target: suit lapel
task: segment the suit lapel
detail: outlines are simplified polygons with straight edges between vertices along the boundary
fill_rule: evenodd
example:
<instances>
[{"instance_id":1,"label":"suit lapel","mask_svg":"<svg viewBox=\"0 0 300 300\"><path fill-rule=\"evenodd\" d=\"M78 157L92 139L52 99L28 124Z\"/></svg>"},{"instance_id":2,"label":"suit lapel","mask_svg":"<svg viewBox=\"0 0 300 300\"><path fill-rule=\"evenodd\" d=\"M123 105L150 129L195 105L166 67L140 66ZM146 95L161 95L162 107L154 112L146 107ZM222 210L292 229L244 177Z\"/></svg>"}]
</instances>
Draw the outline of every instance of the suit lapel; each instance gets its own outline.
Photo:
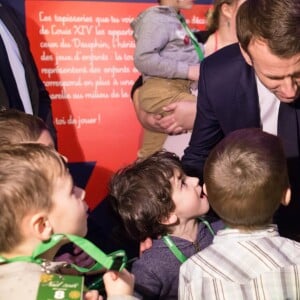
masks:
<instances>
[{"instance_id":1,"label":"suit lapel","mask_svg":"<svg viewBox=\"0 0 300 300\"><path fill-rule=\"evenodd\" d=\"M290 158L299 157L299 153L300 121L300 98L298 100L290 104L281 102L279 110L278 121L278 136L281 138L286 155L286 156Z\"/></svg>"},{"instance_id":2,"label":"suit lapel","mask_svg":"<svg viewBox=\"0 0 300 300\"><path fill-rule=\"evenodd\" d=\"M253 127L261 127L259 107L259 102L258 97L257 86L253 69L248 64L247 67L243 68L243 72L240 74L240 78L239 85L236 90L236 94L234 98L236 107L236 121L240 128Z\"/></svg>"}]
</instances>

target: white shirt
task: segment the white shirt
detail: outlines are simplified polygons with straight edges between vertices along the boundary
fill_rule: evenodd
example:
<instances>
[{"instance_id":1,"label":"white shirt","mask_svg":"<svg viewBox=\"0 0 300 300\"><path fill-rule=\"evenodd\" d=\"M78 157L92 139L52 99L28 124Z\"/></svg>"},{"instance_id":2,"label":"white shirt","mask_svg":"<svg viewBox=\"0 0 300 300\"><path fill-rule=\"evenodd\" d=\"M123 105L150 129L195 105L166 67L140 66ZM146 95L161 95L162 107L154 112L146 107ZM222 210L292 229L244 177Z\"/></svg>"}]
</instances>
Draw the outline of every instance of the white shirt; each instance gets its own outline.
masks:
<instances>
[{"instance_id":1,"label":"white shirt","mask_svg":"<svg viewBox=\"0 0 300 300\"><path fill-rule=\"evenodd\" d=\"M8 56L10 65L17 85L17 87L25 112L29 114L33 114L33 111L28 90L25 74L25 71L23 66L22 61L18 47L13 37L7 28L0 19L0 34L2 38L7 51Z\"/></svg>"},{"instance_id":2,"label":"white shirt","mask_svg":"<svg viewBox=\"0 0 300 300\"><path fill-rule=\"evenodd\" d=\"M300 299L300 244L295 241L285 238L279 236L276 225L271 225L263 230L258 230L250 232L243 232L236 229L219 230L213 241L213 244L189 258L180 268L179 287L179 299L182 300L200 299L205 300L237 300L241 299L246 300L264 300L268 299L273 300Z\"/></svg>"},{"instance_id":3,"label":"white shirt","mask_svg":"<svg viewBox=\"0 0 300 300\"><path fill-rule=\"evenodd\" d=\"M262 126L262 130L269 133L276 135L277 135L278 114L279 112L280 100L264 86L258 78L256 75L257 88L258 92L258 93L260 113L260 118Z\"/></svg>"}]
</instances>

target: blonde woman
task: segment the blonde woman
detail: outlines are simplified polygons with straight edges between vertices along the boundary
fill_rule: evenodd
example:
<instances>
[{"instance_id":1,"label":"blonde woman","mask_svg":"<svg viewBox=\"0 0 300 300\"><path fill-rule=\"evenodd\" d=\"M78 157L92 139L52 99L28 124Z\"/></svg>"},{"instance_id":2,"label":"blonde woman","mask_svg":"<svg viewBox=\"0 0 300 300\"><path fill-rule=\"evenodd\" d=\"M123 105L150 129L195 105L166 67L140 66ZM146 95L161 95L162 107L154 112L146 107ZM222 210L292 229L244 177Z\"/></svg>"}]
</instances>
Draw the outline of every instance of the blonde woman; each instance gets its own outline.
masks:
<instances>
[{"instance_id":1,"label":"blonde woman","mask_svg":"<svg viewBox=\"0 0 300 300\"><path fill-rule=\"evenodd\" d=\"M181 157L189 141L195 118L196 112L196 103L188 101L180 101L164 107L164 111L169 113L164 117L148 113L141 109L139 104L138 87L143 83L137 81L132 90L132 96L137 116L144 127L150 130L169 134L163 146L166 150L174 152ZM207 32L200 32L196 35L199 40L204 43L205 57L224 47L233 43L237 42L237 39L235 27L235 19L239 6L246 0L215 0L212 8L208 11L207 20ZM208 40L202 40L206 38Z\"/></svg>"}]
</instances>

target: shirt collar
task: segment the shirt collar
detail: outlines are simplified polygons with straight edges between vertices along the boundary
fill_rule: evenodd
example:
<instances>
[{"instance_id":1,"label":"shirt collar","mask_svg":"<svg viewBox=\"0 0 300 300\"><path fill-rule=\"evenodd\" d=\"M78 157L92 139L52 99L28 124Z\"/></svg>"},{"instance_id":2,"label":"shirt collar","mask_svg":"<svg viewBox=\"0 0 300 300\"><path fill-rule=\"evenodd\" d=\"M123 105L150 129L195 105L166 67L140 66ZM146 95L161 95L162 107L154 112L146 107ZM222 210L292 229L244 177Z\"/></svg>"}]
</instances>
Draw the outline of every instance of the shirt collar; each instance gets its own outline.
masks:
<instances>
[{"instance_id":1,"label":"shirt collar","mask_svg":"<svg viewBox=\"0 0 300 300\"><path fill-rule=\"evenodd\" d=\"M277 225L273 224L269 224L266 228L258 230L244 231L239 229L235 229L229 228L223 230L219 230L213 241L213 243L223 243L227 241L240 241L252 239L257 239L266 237L270 237L279 236Z\"/></svg>"}]
</instances>

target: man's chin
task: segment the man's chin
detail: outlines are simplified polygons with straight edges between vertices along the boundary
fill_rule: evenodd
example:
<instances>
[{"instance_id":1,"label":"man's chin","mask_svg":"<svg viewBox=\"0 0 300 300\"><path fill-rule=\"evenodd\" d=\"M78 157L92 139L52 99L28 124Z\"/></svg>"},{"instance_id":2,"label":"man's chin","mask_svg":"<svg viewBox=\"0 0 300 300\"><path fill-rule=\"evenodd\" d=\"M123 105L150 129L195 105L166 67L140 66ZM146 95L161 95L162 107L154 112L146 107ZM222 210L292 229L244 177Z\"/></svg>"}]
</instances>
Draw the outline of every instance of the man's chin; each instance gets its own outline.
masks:
<instances>
[{"instance_id":1,"label":"man's chin","mask_svg":"<svg viewBox=\"0 0 300 300\"><path fill-rule=\"evenodd\" d=\"M295 98L296 100L299 96L298 97L288 98L283 97L279 95L276 95L277 98L282 102L287 103L291 103L295 101Z\"/></svg>"}]
</instances>

